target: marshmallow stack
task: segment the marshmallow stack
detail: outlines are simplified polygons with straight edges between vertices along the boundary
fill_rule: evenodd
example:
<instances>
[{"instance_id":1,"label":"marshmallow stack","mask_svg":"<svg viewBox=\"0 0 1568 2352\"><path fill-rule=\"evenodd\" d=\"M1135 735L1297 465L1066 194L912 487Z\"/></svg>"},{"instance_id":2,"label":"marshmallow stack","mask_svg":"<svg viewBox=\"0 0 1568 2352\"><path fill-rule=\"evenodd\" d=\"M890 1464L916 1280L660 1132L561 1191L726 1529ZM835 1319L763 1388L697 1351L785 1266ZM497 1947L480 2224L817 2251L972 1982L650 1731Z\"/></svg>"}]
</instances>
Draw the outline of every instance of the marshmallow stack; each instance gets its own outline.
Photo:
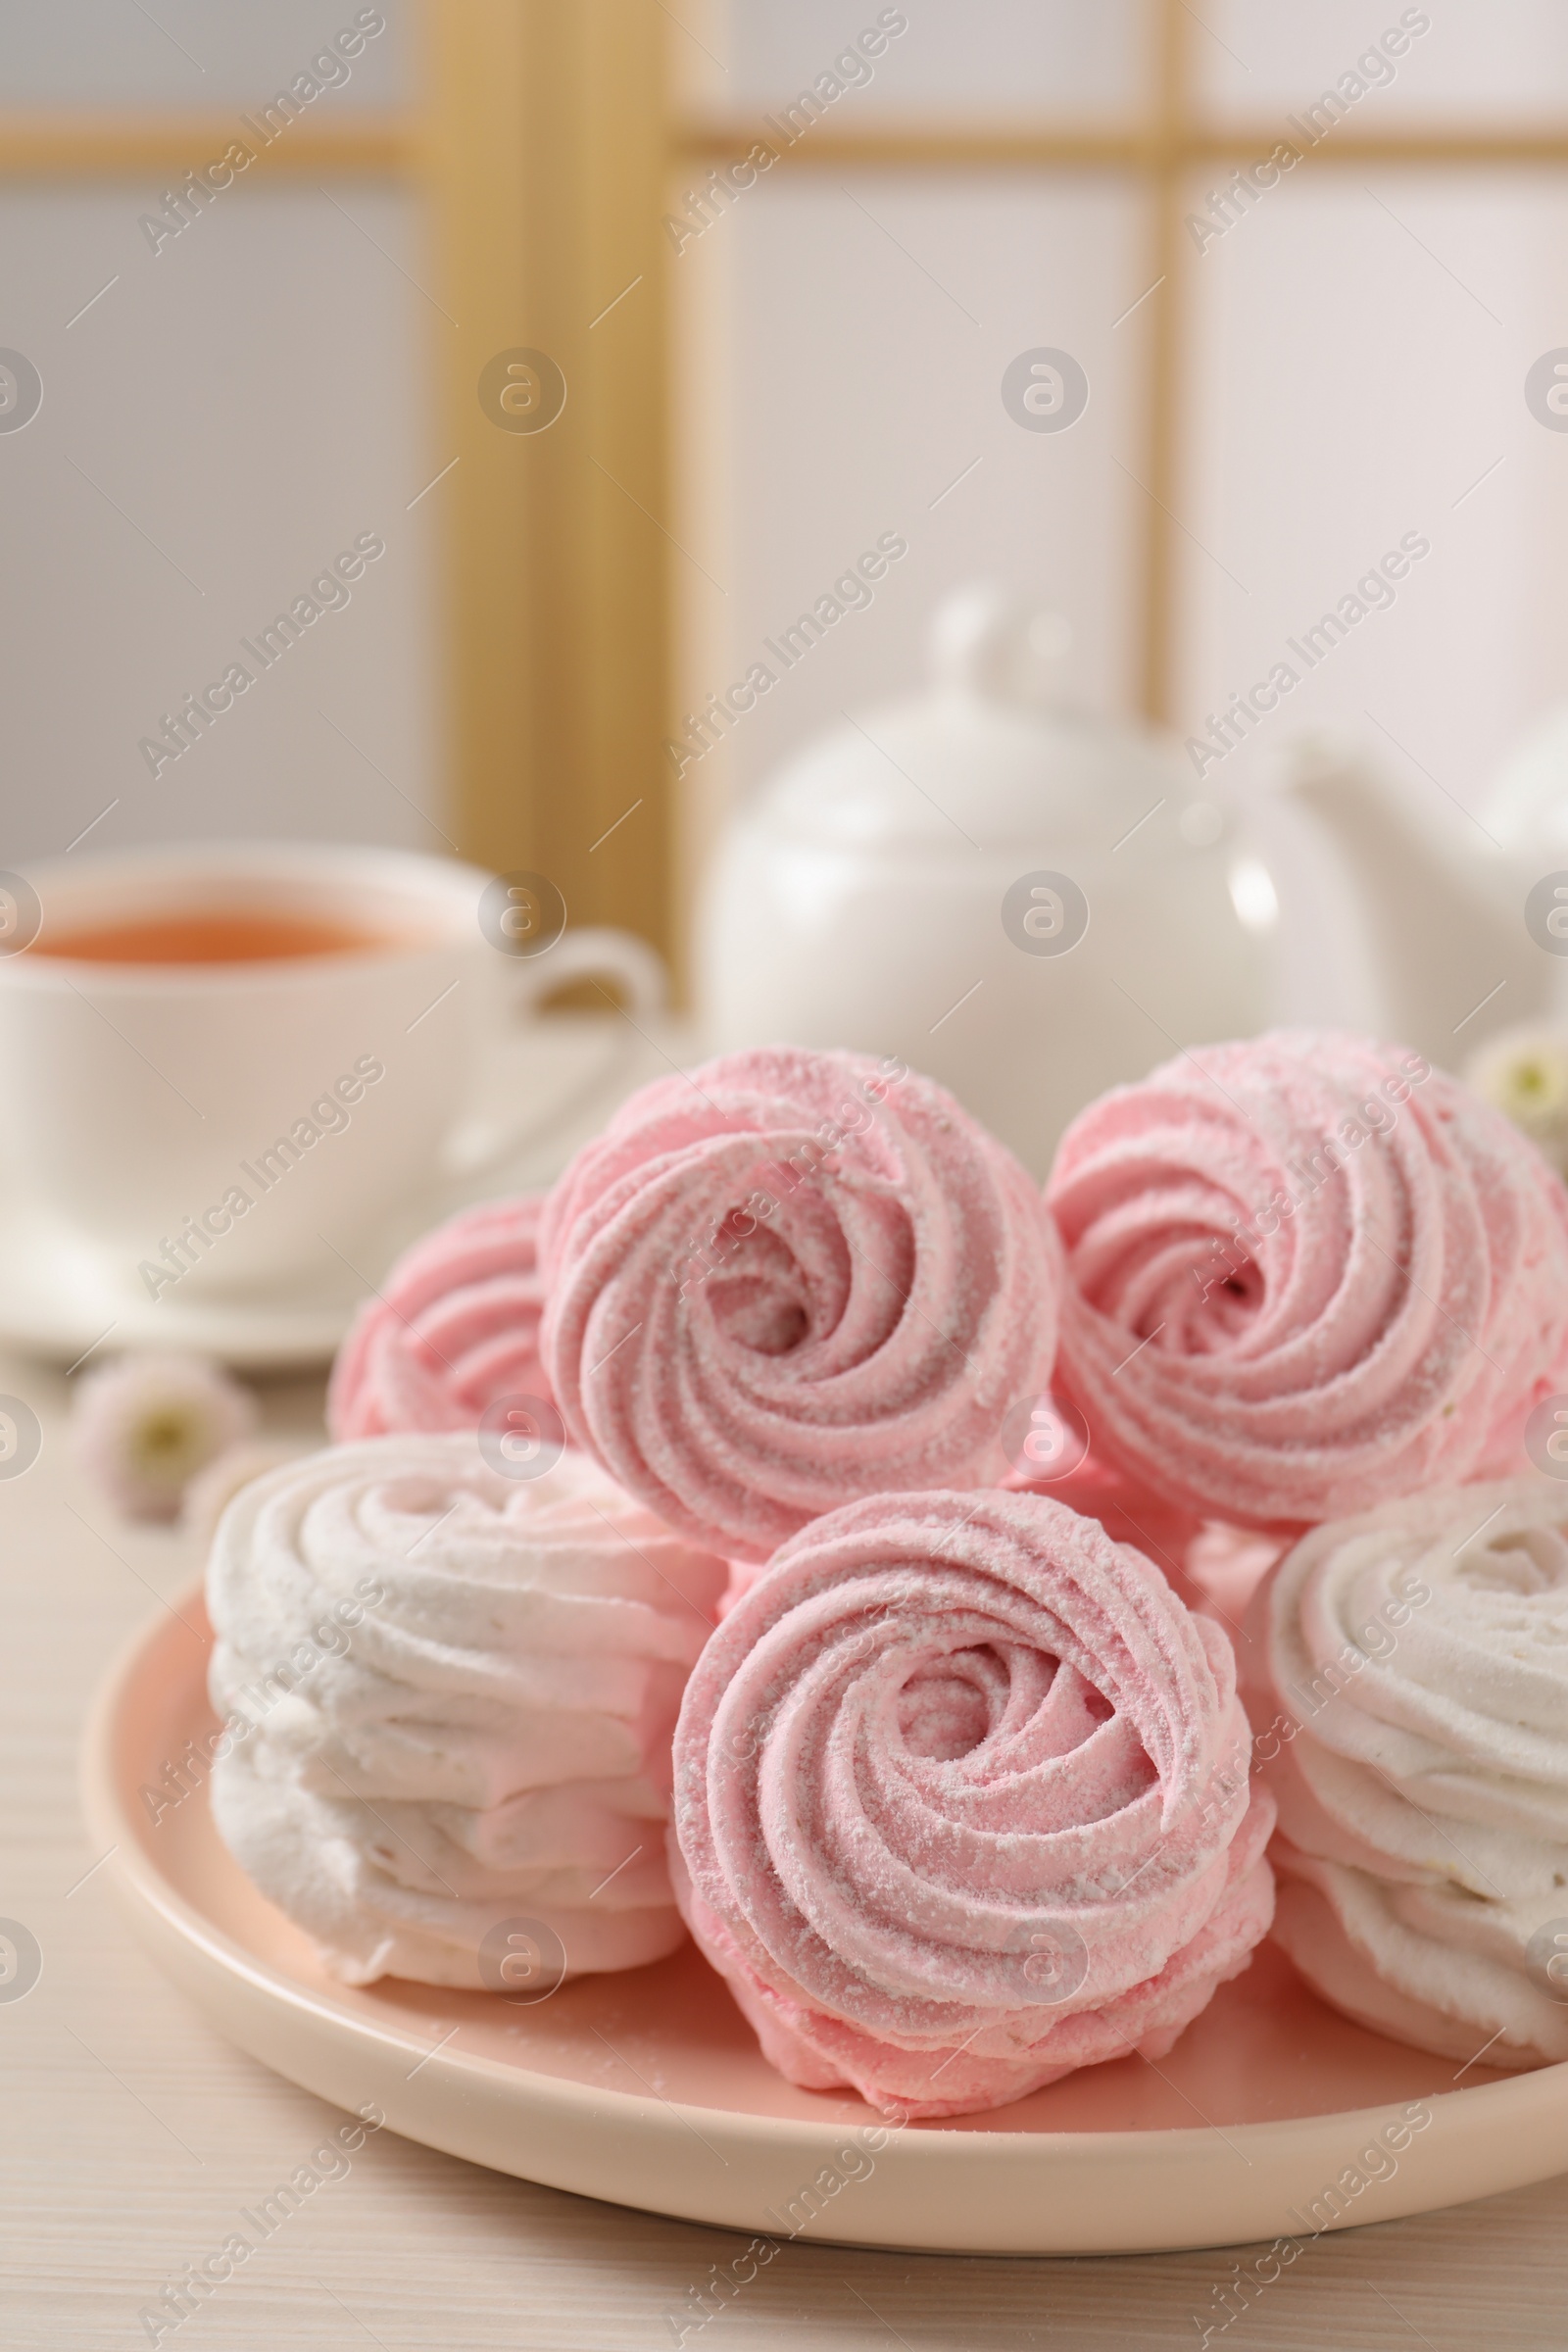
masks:
<instances>
[{"instance_id":1,"label":"marshmallow stack","mask_svg":"<svg viewBox=\"0 0 1568 2352\"><path fill-rule=\"evenodd\" d=\"M682 1939L662 1849L673 1724L687 1674L708 1636L726 1572L619 1494L590 1461L567 1451L538 1480L508 1479L482 1461L472 1434L369 1439L284 1464L241 1491L220 1520L209 1572L209 1604L218 1639L210 1673L213 1701L234 1736L213 1770L212 1802L221 1836L264 1892L315 1938L328 1967L353 1984L391 1974L468 1987L503 1984L481 1959L486 1936L524 1920L570 1975L635 1966L669 1952Z\"/></svg>"},{"instance_id":2,"label":"marshmallow stack","mask_svg":"<svg viewBox=\"0 0 1568 2352\"><path fill-rule=\"evenodd\" d=\"M1406 1498L1312 1532L1282 1563L1251 1604L1249 1692L1261 1773L1279 1803L1277 1939L1323 1996L1363 2023L1449 2058L1514 2068L1568 2058L1568 1490L1534 1477Z\"/></svg>"}]
</instances>

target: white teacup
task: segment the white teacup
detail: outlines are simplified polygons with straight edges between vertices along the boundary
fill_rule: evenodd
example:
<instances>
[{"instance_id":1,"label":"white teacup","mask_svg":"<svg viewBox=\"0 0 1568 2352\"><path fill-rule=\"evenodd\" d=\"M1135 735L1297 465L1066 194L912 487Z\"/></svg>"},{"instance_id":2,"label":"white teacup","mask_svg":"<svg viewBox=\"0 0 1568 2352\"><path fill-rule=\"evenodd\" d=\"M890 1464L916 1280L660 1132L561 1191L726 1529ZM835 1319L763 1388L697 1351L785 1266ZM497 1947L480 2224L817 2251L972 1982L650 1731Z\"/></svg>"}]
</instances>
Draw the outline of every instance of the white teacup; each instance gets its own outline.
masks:
<instances>
[{"instance_id":1,"label":"white teacup","mask_svg":"<svg viewBox=\"0 0 1568 2352\"><path fill-rule=\"evenodd\" d=\"M662 1009L664 971L653 950L624 932L592 928L553 935L541 898L456 860L359 847L261 843L165 846L52 861L1 880L0 972L0 1132L14 1186L65 1228L116 1289L237 1298L319 1278L330 1246L352 1258L415 1201L440 1214L442 1188L461 1165L470 1177L525 1140L536 1120L526 1104L507 1132L477 1138L473 1111L485 1054L562 982L591 974L614 979L636 1023ZM106 960L105 932L217 914L351 934L355 943L256 960ZM624 1063L614 1038L597 1076L608 1092ZM74 938L93 955L55 952Z\"/></svg>"}]
</instances>

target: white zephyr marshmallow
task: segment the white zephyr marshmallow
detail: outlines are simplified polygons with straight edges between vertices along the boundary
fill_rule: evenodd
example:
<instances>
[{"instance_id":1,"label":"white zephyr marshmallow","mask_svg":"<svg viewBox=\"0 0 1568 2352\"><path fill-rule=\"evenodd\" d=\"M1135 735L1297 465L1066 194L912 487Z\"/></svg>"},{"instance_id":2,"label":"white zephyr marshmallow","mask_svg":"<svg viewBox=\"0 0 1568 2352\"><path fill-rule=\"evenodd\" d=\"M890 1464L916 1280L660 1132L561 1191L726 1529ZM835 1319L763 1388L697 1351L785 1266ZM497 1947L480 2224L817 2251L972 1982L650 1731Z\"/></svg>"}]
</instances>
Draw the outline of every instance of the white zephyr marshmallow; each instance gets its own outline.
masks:
<instances>
[{"instance_id":1,"label":"white zephyr marshmallow","mask_svg":"<svg viewBox=\"0 0 1568 2352\"><path fill-rule=\"evenodd\" d=\"M1512 2069L1568 2058L1568 1488L1530 1476L1410 1496L1309 1532L1256 1593L1248 1622L1248 1702L1255 1730L1254 1755L1279 1803L1279 1831L1271 1851L1280 1883L1274 1934L1310 1984L1336 2007L1372 2028L1446 2056Z\"/></svg>"},{"instance_id":2,"label":"white zephyr marshmallow","mask_svg":"<svg viewBox=\"0 0 1568 2352\"><path fill-rule=\"evenodd\" d=\"M727 1568L669 1532L581 1454L566 1450L543 1477L523 1481L491 1469L471 1432L366 1439L284 1464L242 1490L220 1522L207 1579L217 1642L209 1687L227 1731L212 1774L213 1812L225 1842L262 1890L316 1939L326 1965L351 1984L390 1975L494 1990L515 1981L480 1959L516 1928L566 1976L637 1966L668 1954L684 1937L664 1863L672 1730L687 1675L710 1629Z\"/></svg>"}]
</instances>

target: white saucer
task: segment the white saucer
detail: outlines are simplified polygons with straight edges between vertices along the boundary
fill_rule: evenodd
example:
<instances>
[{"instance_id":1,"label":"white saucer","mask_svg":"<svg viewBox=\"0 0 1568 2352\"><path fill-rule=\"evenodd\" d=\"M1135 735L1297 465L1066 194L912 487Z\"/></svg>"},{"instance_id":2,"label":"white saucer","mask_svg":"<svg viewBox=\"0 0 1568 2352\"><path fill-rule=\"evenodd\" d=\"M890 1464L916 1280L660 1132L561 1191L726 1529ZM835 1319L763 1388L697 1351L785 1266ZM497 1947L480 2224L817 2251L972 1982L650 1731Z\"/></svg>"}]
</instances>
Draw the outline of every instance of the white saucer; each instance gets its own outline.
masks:
<instances>
[{"instance_id":1,"label":"white saucer","mask_svg":"<svg viewBox=\"0 0 1568 2352\"><path fill-rule=\"evenodd\" d=\"M108 1283L53 1225L17 1198L0 1198L0 1342L71 1365L102 1348L109 1354L139 1348L209 1355L240 1369L259 1370L317 1364L332 1356L367 1287L333 1262L309 1296L264 1295L251 1298L202 1299L171 1290L156 1301L141 1291ZM365 1267L373 1281L385 1270L385 1253Z\"/></svg>"},{"instance_id":2,"label":"white saucer","mask_svg":"<svg viewBox=\"0 0 1568 2352\"><path fill-rule=\"evenodd\" d=\"M71 1365L102 1347L108 1354L138 1348L207 1354L242 1371L313 1366L330 1360L358 1307L399 1253L423 1232L469 1201L551 1183L582 1142L603 1124L617 1099L693 1055L691 1040L671 1023L661 1023L660 1039L634 1040L610 1088L584 1087L583 1072L600 1061L609 1020L598 1016L563 1014L529 1031L525 1043L496 1052L476 1108L478 1121L503 1118L519 1099L539 1106L539 1127L512 1157L403 1210L377 1229L332 1234L320 1250L318 1266L297 1288L246 1297L201 1298L184 1289L166 1290L156 1301L137 1286L115 1280L24 1199L0 1184L0 1342Z\"/></svg>"}]
</instances>

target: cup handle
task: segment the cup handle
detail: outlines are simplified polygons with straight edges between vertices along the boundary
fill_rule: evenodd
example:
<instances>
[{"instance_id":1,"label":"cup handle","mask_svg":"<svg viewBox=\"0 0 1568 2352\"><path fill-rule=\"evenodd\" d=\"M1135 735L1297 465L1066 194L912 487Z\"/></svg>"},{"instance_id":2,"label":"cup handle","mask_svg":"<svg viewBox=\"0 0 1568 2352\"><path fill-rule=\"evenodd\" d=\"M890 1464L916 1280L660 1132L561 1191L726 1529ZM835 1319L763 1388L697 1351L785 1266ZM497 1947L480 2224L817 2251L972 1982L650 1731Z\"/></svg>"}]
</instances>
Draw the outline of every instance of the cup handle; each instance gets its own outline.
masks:
<instances>
[{"instance_id":1,"label":"cup handle","mask_svg":"<svg viewBox=\"0 0 1568 2352\"><path fill-rule=\"evenodd\" d=\"M542 1120L522 1116L500 1125L466 1123L450 1141L445 1155L448 1174L466 1179L485 1173L553 1128L576 1119L596 1101L618 1086L636 1053L640 1026L665 1009L668 978L662 957L646 942L623 930L608 926L589 926L565 932L546 954L514 962L508 976L506 1012L516 1023L532 1013L542 998L575 978L611 978L622 985L629 1018L592 1073Z\"/></svg>"}]
</instances>

